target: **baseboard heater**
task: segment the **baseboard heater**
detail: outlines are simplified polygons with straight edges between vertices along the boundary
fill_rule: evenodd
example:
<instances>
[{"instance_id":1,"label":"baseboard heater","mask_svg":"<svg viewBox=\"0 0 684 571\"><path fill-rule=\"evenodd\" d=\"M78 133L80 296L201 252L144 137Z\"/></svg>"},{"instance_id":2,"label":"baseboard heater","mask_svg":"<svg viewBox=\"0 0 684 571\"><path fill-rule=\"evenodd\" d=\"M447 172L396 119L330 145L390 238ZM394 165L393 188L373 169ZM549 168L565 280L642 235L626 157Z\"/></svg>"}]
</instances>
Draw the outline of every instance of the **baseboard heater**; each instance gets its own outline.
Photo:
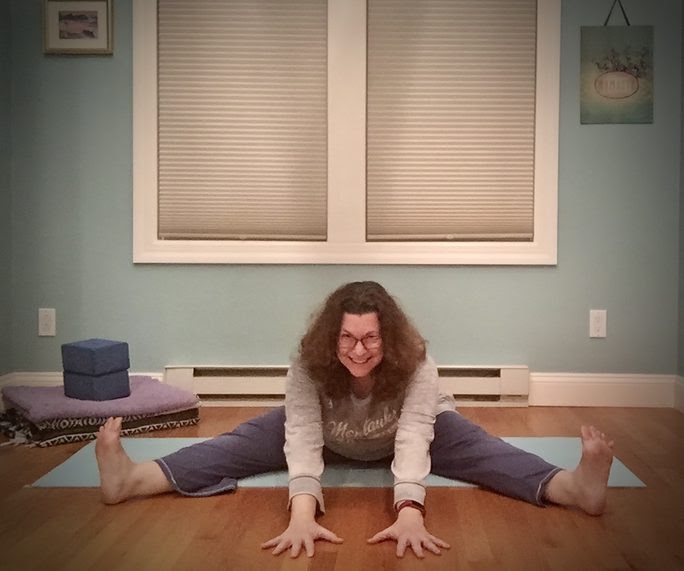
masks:
<instances>
[{"instance_id":1,"label":"baseboard heater","mask_svg":"<svg viewBox=\"0 0 684 571\"><path fill-rule=\"evenodd\" d=\"M288 368L280 366L166 366L163 380L169 384L196 393L205 404L219 404L239 406L264 406L281 403L284 399L285 379ZM529 391L529 368L524 366L479 367L443 366L438 368L440 380L440 391L454 395L459 405L496 406L527 406Z\"/></svg>"}]
</instances>

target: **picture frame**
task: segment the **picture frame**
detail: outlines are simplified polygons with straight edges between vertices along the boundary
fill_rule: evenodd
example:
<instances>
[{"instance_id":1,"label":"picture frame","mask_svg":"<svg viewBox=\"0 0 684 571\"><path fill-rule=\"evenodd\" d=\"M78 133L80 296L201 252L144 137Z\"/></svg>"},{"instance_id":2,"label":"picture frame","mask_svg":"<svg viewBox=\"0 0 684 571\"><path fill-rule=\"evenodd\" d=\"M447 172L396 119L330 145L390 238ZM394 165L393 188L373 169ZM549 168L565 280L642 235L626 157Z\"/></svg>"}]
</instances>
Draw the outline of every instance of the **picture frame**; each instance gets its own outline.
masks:
<instances>
[{"instance_id":1,"label":"picture frame","mask_svg":"<svg viewBox=\"0 0 684 571\"><path fill-rule=\"evenodd\" d=\"M648 124L654 121L654 64L653 60L654 26L581 26L580 57L581 61L580 74L580 124Z\"/></svg>"},{"instance_id":2,"label":"picture frame","mask_svg":"<svg viewBox=\"0 0 684 571\"><path fill-rule=\"evenodd\" d=\"M111 55L113 51L113 39L112 0L44 0L43 13L43 50L45 54L104 55Z\"/></svg>"}]
</instances>

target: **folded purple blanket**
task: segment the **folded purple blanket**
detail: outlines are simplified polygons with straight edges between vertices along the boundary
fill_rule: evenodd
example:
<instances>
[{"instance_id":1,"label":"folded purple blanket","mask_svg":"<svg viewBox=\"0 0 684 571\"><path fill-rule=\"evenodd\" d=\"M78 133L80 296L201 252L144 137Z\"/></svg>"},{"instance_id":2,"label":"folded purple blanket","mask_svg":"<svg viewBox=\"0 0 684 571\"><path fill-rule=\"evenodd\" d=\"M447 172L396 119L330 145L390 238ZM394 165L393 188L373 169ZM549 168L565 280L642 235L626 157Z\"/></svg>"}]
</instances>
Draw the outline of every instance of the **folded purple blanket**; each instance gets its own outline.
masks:
<instances>
[{"instance_id":1,"label":"folded purple blanket","mask_svg":"<svg viewBox=\"0 0 684 571\"><path fill-rule=\"evenodd\" d=\"M1 389L6 408L16 408L25 418L34 423L42 422L49 419L143 415L175 412L199 406L199 400L197 396L187 391L160 382L148 376L130 376L130 396L113 400L99 401L82 400L66 397L63 386L43 387L9 386Z\"/></svg>"}]
</instances>

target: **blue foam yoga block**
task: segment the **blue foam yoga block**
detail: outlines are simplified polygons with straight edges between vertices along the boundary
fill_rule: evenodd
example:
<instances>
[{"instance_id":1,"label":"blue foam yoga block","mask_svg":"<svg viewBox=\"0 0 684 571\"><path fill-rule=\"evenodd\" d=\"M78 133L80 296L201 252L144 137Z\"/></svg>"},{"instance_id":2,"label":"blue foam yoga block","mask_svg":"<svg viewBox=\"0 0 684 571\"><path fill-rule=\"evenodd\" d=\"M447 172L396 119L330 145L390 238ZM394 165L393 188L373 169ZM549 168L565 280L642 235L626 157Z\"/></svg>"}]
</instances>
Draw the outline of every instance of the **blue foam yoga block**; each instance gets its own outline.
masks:
<instances>
[{"instance_id":1,"label":"blue foam yoga block","mask_svg":"<svg viewBox=\"0 0 684 571\"><path fill-rule=\"evenodd\" d=\"M94 338L65 344L61 346L63 366L64 371L88 375L93 375L97 376L128 369L130 365L128 344L125 342Z\"/></svg>"},{"instance_id":2,"label":"blue foam yoga block","mask_svg":"<svg viewBox=\"0 0 684 571\"><path fill-rule=\"evenodd\" d=\"M98 401L111 400L130 396L130 386L128 372L127 370L122 370L99 375L86 375L68 371L64 371L64 388L65 396L82 400L91 400Z\"/></svg>"}]
</instances>

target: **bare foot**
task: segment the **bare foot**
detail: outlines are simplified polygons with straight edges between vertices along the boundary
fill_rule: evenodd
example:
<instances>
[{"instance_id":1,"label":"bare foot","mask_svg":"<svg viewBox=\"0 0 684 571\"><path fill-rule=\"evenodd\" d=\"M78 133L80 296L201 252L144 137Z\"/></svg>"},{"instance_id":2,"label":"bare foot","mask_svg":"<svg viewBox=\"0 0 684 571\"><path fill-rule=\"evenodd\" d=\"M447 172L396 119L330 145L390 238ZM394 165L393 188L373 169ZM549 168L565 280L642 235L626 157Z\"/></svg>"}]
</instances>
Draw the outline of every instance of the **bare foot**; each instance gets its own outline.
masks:
<instances>
[{"instance_id":1,"label":"bare foot","mask_svg":"<svg viewBox=\"0 0 684 571\"><path fill-rule=\"evenodd\" d=\"M100 484L102 500L105 504L114 504L124 501L127 497L126 493L127 483L133 468L134 464L122 447L120 440L120 434L122 418L109 418L99 430L96 441L95 450L100 477Z\"/></svg>"},{"instance_id":2,"label":"bare foot","mask_svg":"<svg viewBox=\"0 0 684 571\"><path fill-rule=\"evenodd\" d=\"M613 441L608 441L605 435L592 426L581 426L582 444L582 454L579 465L572 473L575 487L576 499L576 505L590 515L600 515L605 509L608 479L613 458Z\"/></svg>"},{"instance_id":3,"label":"bare foot","mask_svg":"<svg viewBox=\"0 0 684 571\"><path fill-rule=\"evenodd\" d=\"M544 499L560 505L579 508L591 515L599 515L604 512L606 504L607 485L613 458L613 442L607 440L605 435L592 426L581 426L582 444L582 453L580 461L575 470L561 470L554 475L548 483L544 491Z\"/></svg>"}]
</instances>

